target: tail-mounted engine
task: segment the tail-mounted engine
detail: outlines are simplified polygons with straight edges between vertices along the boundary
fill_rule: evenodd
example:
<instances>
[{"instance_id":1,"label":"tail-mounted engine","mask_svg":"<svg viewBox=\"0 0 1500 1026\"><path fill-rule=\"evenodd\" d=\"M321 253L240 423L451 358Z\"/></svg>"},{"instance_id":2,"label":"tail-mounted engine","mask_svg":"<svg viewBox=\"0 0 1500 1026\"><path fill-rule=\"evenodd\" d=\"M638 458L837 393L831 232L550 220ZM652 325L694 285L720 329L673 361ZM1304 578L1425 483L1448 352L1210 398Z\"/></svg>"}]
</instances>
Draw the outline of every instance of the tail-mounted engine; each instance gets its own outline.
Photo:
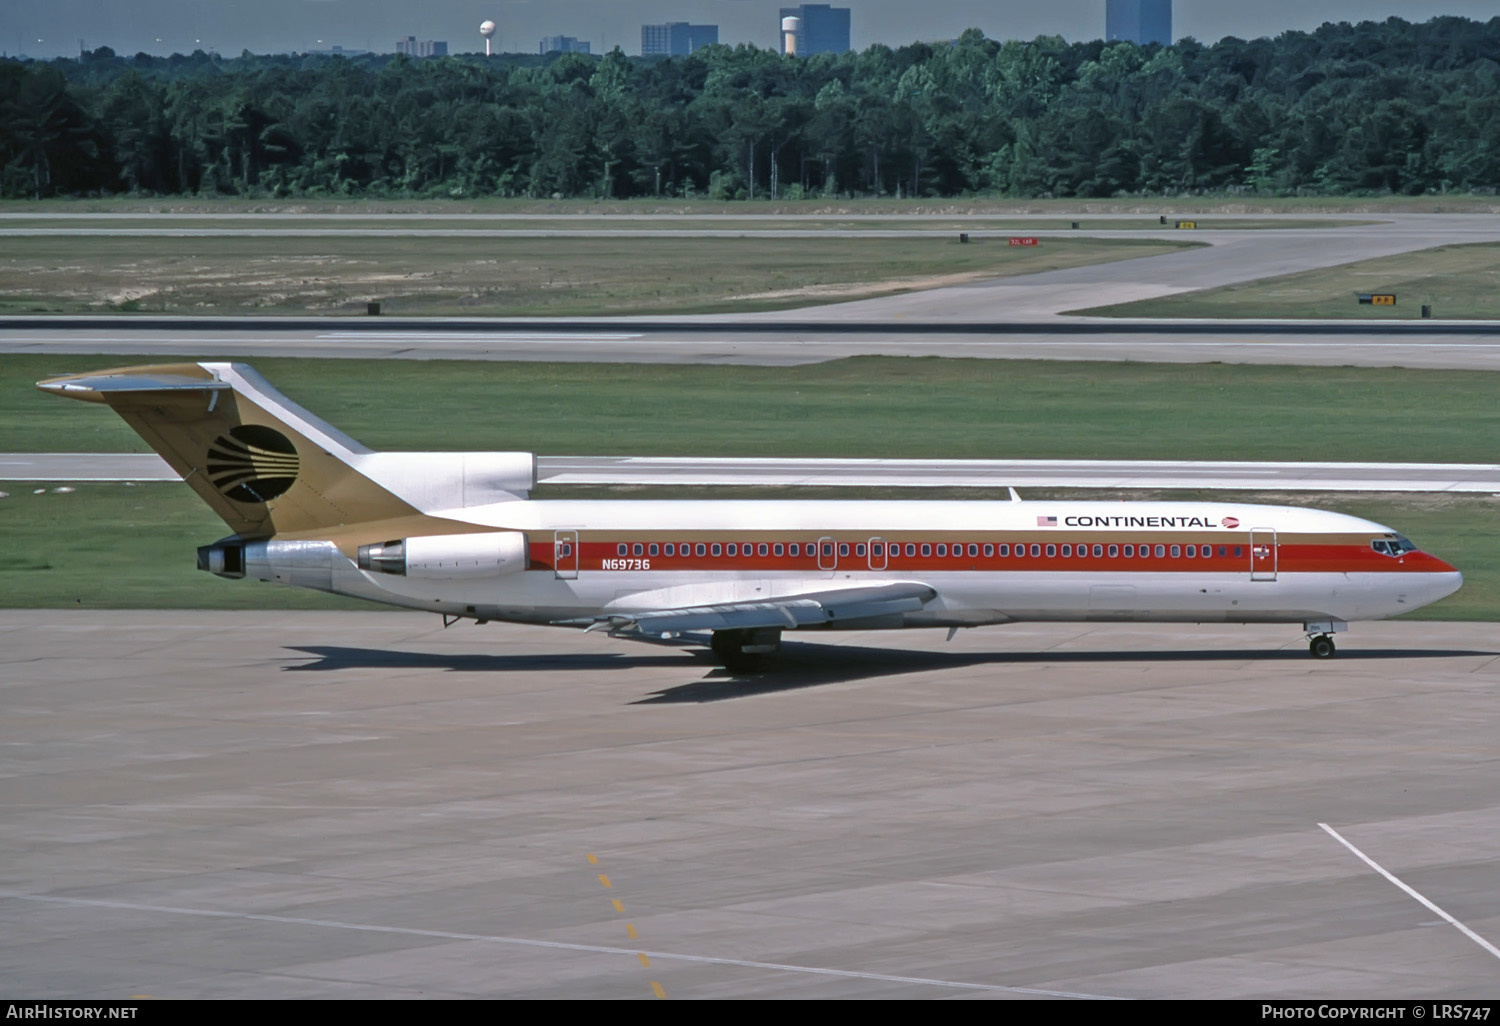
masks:
<instances>
[{"instance_id":1,"label":"tail-mounted engine","mask_svg":"<svg viewBox=\"0 0 1500 1026\"><path fill-rule=\"evenodd\" d=\"M360 546L357 555L357 566L363 571L409 577L414 579L447 580L460 578L497 576L526 570L528 565L526 536L521 532L506 531L434 536L419 536Z\"/></svg>"}]
</instances>

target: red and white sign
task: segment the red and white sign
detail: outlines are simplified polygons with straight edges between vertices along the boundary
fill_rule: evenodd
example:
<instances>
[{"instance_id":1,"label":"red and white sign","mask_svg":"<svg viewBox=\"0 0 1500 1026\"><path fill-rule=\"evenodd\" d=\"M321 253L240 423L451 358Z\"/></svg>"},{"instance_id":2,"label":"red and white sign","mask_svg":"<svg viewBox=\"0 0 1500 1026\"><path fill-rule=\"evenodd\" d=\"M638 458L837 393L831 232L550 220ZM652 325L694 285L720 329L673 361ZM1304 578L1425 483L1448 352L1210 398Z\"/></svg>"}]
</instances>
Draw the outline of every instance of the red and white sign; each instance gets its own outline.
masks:
<instances>
[{"instance_id":1,"label":"red and white sign","mask_svg":"<svg viewBox=\"0 0 1500 1026\"><path fill-rule=\"evenodd\" d=\"M1238 527L1240 522L1237 517L1227 516L1222 519L1221 523L1224 528L1231 529Z\"/></svg>"},{"instance_id":2,"label":"red and white sign","mask_svg":"<svg viewBox=\"0 0 1500 1026\"><path fill-rule=\"evenodd\" d=\"M1035 246L1039 244L1039 239L1036 237L1009 237L1009 246Z\"/></svg>"}]
</instances>

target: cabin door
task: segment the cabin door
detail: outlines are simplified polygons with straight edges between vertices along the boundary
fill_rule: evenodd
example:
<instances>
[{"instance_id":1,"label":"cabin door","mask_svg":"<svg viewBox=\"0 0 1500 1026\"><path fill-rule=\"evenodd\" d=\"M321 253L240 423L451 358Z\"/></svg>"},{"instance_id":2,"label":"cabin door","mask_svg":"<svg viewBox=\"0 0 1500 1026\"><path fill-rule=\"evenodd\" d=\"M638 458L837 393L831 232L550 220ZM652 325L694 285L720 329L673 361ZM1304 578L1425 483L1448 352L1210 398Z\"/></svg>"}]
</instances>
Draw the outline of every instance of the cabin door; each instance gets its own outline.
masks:
<instances>
[{"instance_id":1,"label":"cabin door","mask_svg":"<svg viewBox=\"0 0 1500 1026\"><path fill-rule=\"evenodd\" d=\"M831 571L837 568L837 547L834 537L822 537L817 544L817 565L819 570Z\"/></svg>"},{"instance_id":2,"label":"cabin door","mask_svg":"<svg viewBox=\"0 0 1500 1026\"><path fill-rule=\"evenodd\" d=\"M1250 576L1252 581L1275 581L1277 577L1277 543L1275 530L1268 528L1256 528L1250 530Z\"/></svg>"},{"instance_id":3,"label":"cabin door","mask_svg":"<svg viewBox=\"0 0 1500 1026\"><path fill-rule=\"evenodd\" d=\"M579 563L577 530L557 530L554 535L554 566L556 579L577 579Z\"/></svg>"}]
</instances>

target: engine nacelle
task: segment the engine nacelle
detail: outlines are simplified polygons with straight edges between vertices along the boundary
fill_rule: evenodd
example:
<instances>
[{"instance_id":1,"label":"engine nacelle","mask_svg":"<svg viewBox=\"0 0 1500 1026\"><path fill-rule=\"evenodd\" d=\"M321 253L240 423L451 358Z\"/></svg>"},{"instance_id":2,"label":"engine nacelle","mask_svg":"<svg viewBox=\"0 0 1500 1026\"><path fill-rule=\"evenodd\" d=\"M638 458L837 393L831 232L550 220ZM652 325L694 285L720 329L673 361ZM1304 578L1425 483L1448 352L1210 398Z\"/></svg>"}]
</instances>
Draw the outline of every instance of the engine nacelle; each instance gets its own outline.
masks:
<instances>
[{"instance_id":1,"label":"engine nacelle","mask_svg":"<svg viewBox=\"0 0 1500 1026\"><path fill-rule=\"evenodd\" d=\"M332 577L336 563L344 558L333 543L328 541L243 541L228 539L197 549L197 568L232 580L248 577L295 586L327 591L332 590Z\"/></svg>"},{"instance_id":2,"label":"engine nacelle","mask_svg":"<svg viewBox=\"0 0 1500 1026\"><path fill-rule=\"evenodd\" d=\"M360 570L418 579L437 580L498 576L523 571L528 567L527 539L523 532L516 531L494 532L412 537L375 544L363 545L358 548L357 563Z\"/></svg>"}]
</instances>

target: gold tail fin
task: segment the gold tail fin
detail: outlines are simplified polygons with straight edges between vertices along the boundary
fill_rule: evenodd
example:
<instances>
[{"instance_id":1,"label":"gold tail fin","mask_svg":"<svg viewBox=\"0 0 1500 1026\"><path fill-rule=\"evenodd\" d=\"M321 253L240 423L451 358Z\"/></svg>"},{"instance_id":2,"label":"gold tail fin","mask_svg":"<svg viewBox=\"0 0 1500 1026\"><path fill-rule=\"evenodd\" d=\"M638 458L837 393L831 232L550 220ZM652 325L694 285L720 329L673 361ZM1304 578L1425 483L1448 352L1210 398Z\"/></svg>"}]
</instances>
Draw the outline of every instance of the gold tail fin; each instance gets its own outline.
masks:
<instances>
[{"instance_id":1,"label":"gold tail fin","mask_svg":"<svg viewBox=\"0 0 1500 1026\"><path fill-rule=\"evenodd\" d=\"M247 366L228 362L127 367L39 381L37 387L50 393L109 405L150 445L238 535L249 538L327 532L340 526L420 515L413 506L359 471L353 464L370 451L286 399Z\"/></svg>"}]
</instances>

